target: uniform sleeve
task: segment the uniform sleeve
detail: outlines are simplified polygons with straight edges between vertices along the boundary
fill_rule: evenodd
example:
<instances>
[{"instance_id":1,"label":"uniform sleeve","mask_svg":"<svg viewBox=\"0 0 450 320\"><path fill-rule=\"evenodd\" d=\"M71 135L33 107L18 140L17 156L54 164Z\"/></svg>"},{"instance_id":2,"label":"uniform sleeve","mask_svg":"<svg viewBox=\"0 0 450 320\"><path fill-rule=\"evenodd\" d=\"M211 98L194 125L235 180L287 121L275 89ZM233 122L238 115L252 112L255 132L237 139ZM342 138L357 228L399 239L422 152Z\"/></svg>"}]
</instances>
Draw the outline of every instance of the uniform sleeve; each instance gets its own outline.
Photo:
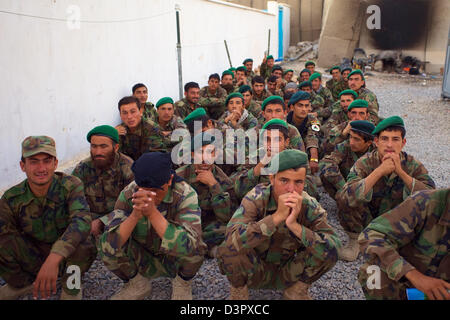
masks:
<instances>
[{"instance_id":1,"label":"uniform sleeve","mask_svg":"<svg viewBox=\"0 0 450 320\"><path fill-rule=\"evenodd\" d=\"M411 177L413 178L412 189L413 190L409 190L406 186L404 188L403 199L405 199L413 193L418 191L430 189L435 189L435 183L429 175L427 170L424 165L419 162L415 160L411 162L412 172Z\"/></svg>"},{"instance_id":2,"label":"uniform sleeve","mask_svg":"<svg viewBox=\"0 0 450 320\"><path fill-rule=\"evenodd\" d=\"M232 208L231 210L232 205L231 198L230 194L227 189L228 185L221 185L218 181L216 184L209 188L210 194L212 197L212 201L211 201L213 208L214 213L217 219L221 222L226 224L230 220L232 213Z\"/></svg>"},{"instance_id":3,"label":"uniform sleeve","mask_svg":"<svg viewBox=\"0 0 450 320\"><path fill-rule=\"evenodd\" d=\"M0 236L2 236L12 234L18 234L18 230L16 220L14 219L14 215L10 207L7 202L3 197L1 200L0 198Z\"/></svg>"},{"instance_id":4,"label":"uniform sleeve","mask_svg":"<svg viewBox=\"0 0 450 320\"><path fill-rule=\"evenodd\" d=\"M335 150L331 154L324 157L319 163L320 172L320 176L324 178L339 190L343 188L345 184L345 179L342 175L340 170L340 166L345 156L341 149L342 149L342 145L338 145Z\"/></svg>"},{"instance_id":5,"label":"uniform sleeve","mask_svg":"<svg viewBox=\"0 0 450 320\"><path fill-rule=\"evenodd\" d=\"M238 170L234 177L235 181L234 185L234 189L236 196L240 199L244 198L246 194L258 184L260 179L254 175L254 167L249 168L248 166L243 165Z\"/></svg>"},{"instance_id":6,"label":"uniform sleeve","mask_svg":"<svg viewBox=\"0 0 450 320\"><path fill-rule=\"evenodd\" d=\"M348 174L347 181L342 190L342 197L345 201L349 207L356 208L367 203L368 203L372 200L373 190L372 188L366 195L364 195L365 187L365 179L371 172L370 168L365 162L366 158L359 158L355 163Z\"/></svg>"},{"instance_id":7,"label":"uniform sleeve","mask_svg":"<svg viewBox=\"0 0 450 320\"><path fill-rule=\"evenodd\" d=\"M307 150L311 148L315 148L319 149L319 140L317 134L317 132L313 130L312 129L311 125L309 125L309 127L307 131L307 134L304 141L305 143L306 150Z\"/></svg>"}]
</instances>

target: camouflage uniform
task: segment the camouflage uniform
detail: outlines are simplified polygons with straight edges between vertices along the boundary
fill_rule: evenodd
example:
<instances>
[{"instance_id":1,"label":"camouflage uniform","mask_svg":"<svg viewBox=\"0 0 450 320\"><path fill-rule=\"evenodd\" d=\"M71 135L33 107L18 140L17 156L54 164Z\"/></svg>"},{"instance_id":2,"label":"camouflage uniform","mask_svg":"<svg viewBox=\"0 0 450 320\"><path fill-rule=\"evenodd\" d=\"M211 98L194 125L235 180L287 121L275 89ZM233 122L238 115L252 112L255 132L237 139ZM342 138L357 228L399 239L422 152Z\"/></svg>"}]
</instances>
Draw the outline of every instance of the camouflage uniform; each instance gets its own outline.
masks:
<instances>
[{"instance_id":1,"label":"camouflage uniform","mask_svg":"<svg viewBox=\"0 0 450 320\"><path fill-rule=\"evenodd\" d=\"M209 86L205 86L200 90L200 94L199 105L205 109L210 118L217 120L223 113L226 109L225 102L227 95L226 90L219 86L215 93L211 94L209 91Z\"/></svg>"},{"instance_id":2,"label":"camouflage uniform","mask_svg":"<svg viewBox=\"0 0 450 320\"><path fill-rule=\"evenodd\" d=\"M317 112L317 116L318 118L321 122L322 123L331 116L331 110L325 104L325 100L322 96L318 94L313 90L311 93L311 102L312 112Z\"/></svg>"},{"instance_id":3,"label":"camouflage uniform","mask_svg":"<svg viewBox=\"0 0 450 320\"><path fill-rule=\"evenodd\" d=\"M154 120L156 113L156 108L155 108L153 103L149 102L146 102L145 105L143 115L144 120L151 119L149 120Z\"/></svg>"},{"instance_id":4,"label":"camouflage uniform","mask_svg":"<svg viewBox=\"0 0 450 320\"><path fill-rule=\"evenodd\" d=\"M326 89L327 87L330 91L332 95L334 101L336 101L340 98L339 97L340 92L346 89L348 89L348 83L342 79L337 81L333 79L331 79L326 82Z\"/></svg>"},{"instance_id":5,"label":"camouflage uniform","mask_svg":"<svg viewBox=\"0 0 450 320\"><path fill-rule=\"evenodd\" d=\"M367 299L406 299L406 288L413 288L412 284L404 277L406 273L414 269L429 277L438 278L450 282L450 231L449 227L450 217L450 188L438 190L428 190L415 193L398 206L372 221L358 238L362 250L366 255L366 262L359 271L359 281ZM381 270L381 289L367 289L367 268L371 265L378 265Z\"/></svg>"},{"instance_id":6,"label":"camouflage uniform","mask_svg":"<svg viewBox=\"0 0 450 320\"><path fill-rule=\"evenodd\" d=\"M233 127L230 120L228 123L225 123L225 119L229 114L228 110L219 118L218 122L224 127L232 128L233 129L237 129L241 128L245 131L249 130L249 129L257 127L258 123L258 121L246 108L243 113L247 113L242 115L246 117L242 121L238 123L236 127Z\"/></svg>"},{"instance_id":7,"label":"camouflage uniform","mask_svg":"<svg viewBox=\"0 0 450 320\"><path fill-rule=\"evenodd\" d=\"M261 105L264 100L272 95L267 89L263 89L262 93L259 95L258 96L252 88L252 90L253 100L257 103Z\"/></svg>"},{"instance_id":8,"label":"camouflage uniform","mask_svg":"<svg viewBox=\"0 0 450 320\"><path fill-rule=\"evenodd\" d=\"M201 215L203 239L206 244L210 247L218 245L224 240L226 225L236 209L238 204L237 199L234 194L233 184L230 178L216 165L212 165L212 172L218 183L211 187L200 182L196 181L195 167L192 163L191 165L186 165L176 170L177 175L183 178L197 192L199 205L201 210Z\"/></svg>"},{"instance_id":9,"label":"camouflage uniform","mask_svg":"<svg viewBox=\"0 0 450 320\"><path fill-rule=\"evenodd\" d=\"M252 99L249 106L245 108L259 121L259 119L263 118L261 107L261 105L256 102Z\"/></svg>"},{"instance_id":10,"label":"camouflage uniform","mask_svg":"<svg viewBox=\"0 0 450 320\"><path fill-rule=\"evenodd\" d=\"M167 220L169 224L162 240L144 216L137 224L128 240L123 246L119 247L119 237L118 230L121 224L133 212L132 195L138 188L137 184L133 181L121 193L116 203L114 211L109 214L104 233L100 236L99 254L106 267L120 278L126 281L133 278L138 272L144 276L151 279L163 276L173 278L180 273L183 277L192 278L197 273L203 261L203 257L206 247L201 238L202 234L201 227L201 215L196 192L185 182L175 183L169 187L167 195L157 207L160 212Z\"/></svg>"},{"instance_id":11,"label":"camouflage uniform","mask_svg":"<svg viewBox=\"0 0 450 320\"><path fill-rule=\"evenodd\" d=\"M248 72L250 71L246 71L247 83L250 84L251 84L251 82L253 78L254 77L256 76L255 72L252 70L253 71Z\"/></svg>"},{"instance_id":12,"label":"camouflage uniform","mask_svg":"<svg viewBox=\"0 0 450 320\"><path fill-rule=\"evenodd\" d=\"M271 67L270 69L267 65L267 63L262 63L260 67L260 74L264 79L265 80L269 78L271 76L272 72Z\"/></svg>"},{"instance_id":13,"label":"camouflage uniform","mask_svg":"<svg viewBox=\"0 0 450 320\"><path fill-rule=\"evenodd\" d=\"M349 140L347 140L337 145L335 150L329 155L325 156L319 163L320 175L321 180L325 189L332 198L334 198L337 191L343 188L346 182L346 179L350 170L356 161L363 155L368 152L371 152L375 147L371 145L368 150L362 154L358 154L352 151L350 147Z\"/></svg>"},{"instance_id":14,"label":"camouflage uniform","mask_svg":"<svg viewBox=\"0 0 450 320\"><path fill-rule=\"evenodd\" d=\"M333 106L334 100L331 92L328 88L321 86L320 85L319 91L315 92L324 99L325 103L325 107L326 107L331 110L332 104Z\"/></svg>"},{"instance_id":15,"label":"camouflage uniform","mask_svg":"<svg viewBox=\"0 0 450 320\"><path fill-rule=\"evenodd\" d=\"M307 116L304 120L299 126L295 126L293 122L293 112L291 111L287 117L287 123L288 123L296 127L302 137L303 142L304 141L306 152L311 148L319 149L319 139L320 123L317 118L313 115L309 114ZM312 128L313 125L316 125L318 130L317 131Z\"/></svg>"},{"instance_id":16,"label":"camouflage uniform","mask_svg":"<svg viewBox=\"0 0 450 320\"><path fill-rule=\"evenodd\" d=\"M272 185L259 184L245 197L228 224L225 241L218 249L218 261L221 272L225 274L233 287L240 287L247 285L251 288L270 288L283 289L290 286L299 280L309 284L315 281L334 266L337 260L337 248L341 246L340 241L331 226L327 223L326 212L314 198L303 192L302 210L298 218L303 230L302 238L298 238L286 227L285 223L275 226L271 215L276 211L277 207L272 191Z\"/></svg>"},{"instance_id":17,"label":"camouflage uniform","mask_svg":"<svg viewBox=\"0 0 450 320\"><path fill-rule=\"evenodd\" d=\"M91 157L80 162L71 173L83 182L85 196L90 208L93 220L110 213L113 209L118 196L123 189L125 187L134 180L134 176L131 170L133 160L129 157L121 153L116 153L112 165L105 170L100 170L95 167Z\"/></svg>"},{"instance_id":18,"label":"camouflage uniform","mask_svg":"<svg viewBox=\"0 0 450 320\"><path fill-rule=\"evenodd\" d=\"M76 177L57 172L53 176L51 184L45 198L40 198L35 196L29 187L27 179L6 191L0 200L0 275L7 283L16 288L22 288L32 284L45 260L50 253L58 254L64 258L59 270L64 291L75 296L80 291L76 289L68 290L67 285L67 280L70 274L66 273L66 266L75 265L79 266L82 274L89 269L96 256L96 248L93 239L90 235L91 217L88 204L85 198L82 182Z\"/></svg>"},{"instance_id":19,"label":"camouflage uniform","mask_svg":"<svg viewBox=\"0 0 450 320\"><path fill-rule=\"evenodd\" d=\"M324 155L330 154L335 148L338 144L342 143L347 140L348 140L349 136L349 135L344 136L343 133L344 130L350 121L351 120L348 120L337 125L330 130L328 134L328 137L323 141L322 146L322 151Z\"/></svg>"},{"instance_id":20,"label":"camouflage uniform","mask_svg":"<svg viewBox=\"0 0 450 320\"><path fill-rule=\"evenodd\" d=\"M193 108L186 98L184 98L174 103L175 115L179 117L183 120L193 111L201 106L197 103Z\"/></svg>"},{"instance_id":21,"label":"camouflage uniform","mask_svg":"<svg viewBox=\"0 0 450 320\"><path fill-rule=\"evenodd\" d=\"M379 110L379 106L376 95L371 91L366 88L362 87L357 91L358 97L358 99L366 100L368 102L368 106L369 120L371 122L376 126L380 120L378 114Z\"/></svg>"},{"instance_id":22,"label":"camouflage uniform","mask_svg":"<svg viewBox=\"0 0 450 320\"><path fill-rule=\"evenodd\" d=\"M336 198L339 210L342 214L343 228L347 231L355 233L359 233L375 218L398 205L408 197L413 192L426 189L435 189L435 184L423 164L406 153L401 151L400 159L403 170L414 179L411 191L394 171L389 177L383 176L364 197L365 180L364 179L381 164L378 151L374 150L358 159L348 174L347 181L342 190L337 193Z\"/></svg>"},{"instance_id":23,"label":"camouflage uniform","mask_svg":"<svg viewBox=\"0 0 450 320\"><path fill-rule=\"evenodd\" d=\"M337 101L333 104L330 118L328 118L326 125L322 126L322 129L324 133L328 136L332 128L340 124L349 120L347 113L342 108L340 104L340 101Z\"/></svg>"},{"instance_id":24,"label":"camouflage uniform","mask_svg":"<svg viewBox=\"0 0 450 320\"><path fill-rule=\"evenodd\" d=\"M156 137L160 140L159 144L161 145L161 149L157 151L160 151L171 152L172 148L180 141L171 141L172 133L166 136L162 135L162 131L169 131L173 132L176 129L187 128L186 125L181 118L175 115L173 115L172 119L169 121L167 125L163 127L160 125L158 120L159 118L158 113L155 118L155 123L160 133L158 137Z\"/></svg>"}]
</instances>

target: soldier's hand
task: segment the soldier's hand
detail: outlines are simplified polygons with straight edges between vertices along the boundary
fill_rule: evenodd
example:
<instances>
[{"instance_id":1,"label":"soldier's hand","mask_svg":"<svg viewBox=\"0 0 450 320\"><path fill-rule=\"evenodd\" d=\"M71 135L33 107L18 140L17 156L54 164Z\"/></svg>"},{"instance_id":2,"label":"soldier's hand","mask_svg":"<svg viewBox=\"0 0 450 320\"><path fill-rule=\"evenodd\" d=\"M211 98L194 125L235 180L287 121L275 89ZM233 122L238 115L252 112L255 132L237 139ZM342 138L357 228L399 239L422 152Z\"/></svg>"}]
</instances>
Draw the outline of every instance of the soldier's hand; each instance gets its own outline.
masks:
<instances>
[{"instance_id":1,"label":"soldier's hand","mask_svg":"<svg viewBox=\"0 0 450 320\"><path fill-rule=\"evenodd\" d=\"M350 123L352 122L350 120L347 125L344 129L343 131L343 135L347 136L349 134L351 127Z\"/></svg>"},{"instance_id":2,"label":"soldier's hand","mask_svg":"<svg viewBox=\"0 0 450 320\"><path fill-rule=\"evenodd\" d=\"M403 170L401 166L400 155L396 153L387 153L384 158L388 159L392 159L393 162L395 166L395 170L394 171L399 175Z\"/></svg>"},{"instance_id":3,"label":"soldier's hand","mask_svg":"<svg viewBox=\"0 0 450 320\"><path fill-rule=\"evenodd\" d=\"M33 284L33 297L35 300L39 298L39 294L41 299L48 299L52 294L56 294L56 283L58 275L59 265L63 257L55 253L50 253L49 255L41 267Z\"/></svg>"},{"instance_id":4,"label":"soldier's hand","mask_svg":"<svg viewBox=\"0 0 450 320\"><path fill-rule=\"evenodd\" d=\"M395 165L393 159L389 157L385 157L387 156L385 155L382 160L382 161L381 165L377 168L382 174L384 176L390 175L395 169Z\"/></svg>"},{"instance_id":5,"label":"soldier's hand","mask_svg":"<svg viewBox=\"0 0 450 320\"><path fill-rule=\"evenodd\" d=\"M302 203L303 199L301 195L294 191L293 193L289 193L290 197L286 200L286 205L292 209L289 215L286 219L286 224L288 227L294 224L298 223L297 220L299 215L301 211Z\"/></svg>"},{"instance_id":6,"label":"soldier's hand","mask_svg":"<svg viewBox=\"0 0 450 320\"><path fill-rule=\"evenodd\" d=\"M276 212L272 215L273 217L274 224L277 225L286 220L289 215L291 212L291 207L286 204L287 202L290 203L292 202L290 193L285 193L287 194L283 194L278 197L278 204Z\"/></svg>"},{"instance_id":7,"label":"soldier's hand","mask_svg":"<svg viewBox=\"0 0 450 320\"><path fill-rule=\"evenodd\" d=\"M96 236L100 235L103 231L104 226L103 222L99 219L96 219L91 222L91 228L90 233Z\"/></svg>"},{"instance_id":8,"label":"soldier's hand","mask_svg":"<svg viewBox=\"0 0 450 320\"><path fill-rule=\"evenodd\" d=\"M319 171L319 166L318 162L312 161L309 162L310 166L310 167L312 174L314 174Z\"/></svg>"},{"instance_id":9,"label":"soldier's hand","mask_svg":"<svg viewBox=\"0 0 450 320\"><path fill-rule=\"evenodd\" d=\"M116 126L115 128L118 132L119 135L126 135L127 131L125 127L121 125Z\"/></svg>"},{"instance_id":10,"label":"soldier's hand","mask_svg":"<svg viewBox=\"0 0 450 320\"><path fill-rule=\"evenodd\" d=\"M149 217L152 212L156 209L156 204L155 206L154 198L156 195L156 193L140 188L139 188L137 192L133 193L132 197L133 209L141 212L143 216Z\"/></svg>"},{"instance_id":11,"label":"soldier's hand","mask_svg":"<svg viewBox=\"0 0 450 320\"><path fill-rule=\"evenodd\" d=\"M419 290L425 293L430 300L450 300L450 294L449 292L450 288L450 284L444 280L427 276L423 274L416 270L412 270L406 274L406 276L414 286Z\"/></svg>"},{"instance_id":12,"label":"soldier's hand","mask_svg":"<svg viewBox=\"0 0 450 320\"><path fill-rule=\"evenodd\" d=\"M217 181L212 173L212 171L208 170L196 170L197 178L196 176L196 181L200 182L207 185L211 187L214 186L217 182Z\"/></svg>"}]
</instances>

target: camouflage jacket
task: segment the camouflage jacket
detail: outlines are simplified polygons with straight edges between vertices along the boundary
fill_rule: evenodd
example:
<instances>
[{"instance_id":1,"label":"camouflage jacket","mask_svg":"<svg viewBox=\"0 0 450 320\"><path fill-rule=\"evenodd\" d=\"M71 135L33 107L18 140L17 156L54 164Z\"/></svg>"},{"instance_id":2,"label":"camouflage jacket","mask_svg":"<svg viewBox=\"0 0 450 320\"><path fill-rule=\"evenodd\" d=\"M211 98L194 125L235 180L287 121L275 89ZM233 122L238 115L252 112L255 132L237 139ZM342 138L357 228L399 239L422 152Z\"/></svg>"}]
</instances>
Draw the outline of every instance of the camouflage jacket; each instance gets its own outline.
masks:
<instances>
[{"instance_id":1,"label":"camouflage jacket","mask_svg":"<svg viewBox=\"0 0 450 320\"><path fill-rule=\"evenodd\" d=\"M275 226L271 215L277 210L277 205L273 196L271 184L259 184L247 194L234 214L227 226L225 245L235 251L243 253L253 249L267 263L282 264L299 251L305 250L310 254L310 258L318 262L312 264L319 265L331 250L341 246L340 240L327 221L327 213L314 198L310 197L306 192L302 192L302 208L297 221L302 227L302 237L298 238L288 229L285 223Z\"/></svg>"},{"instance_id":2,"label":"camouflage jacket","mask_svg":"<svg viewBox=\"0 0 450 320\"><path fill-rule=\"evenodd\" d=\"M121 153L116 153L113 164L105 170L100 170L95 167L90 157L80 162L71 173L80 179L84 185L84 193L92 214L92 218L96 219L111 212L114 208L115 203L121 191L130 183L134 180L134 176L131 170L133 160L129 157Z\"/></svg>"},{"instance_id":3,"label":"camouflage jacket","mask_svg":"<svg viewBox=\"0 0 450 320\"><path fill-rule=\"evenodd\" d=\"M296 127L288 123L287 123L289 131L288 130L289 138L289 148L301 150L301 151L306 152L305 144L301 135ZM258 135L262 135L261 134L261 129L264 124L265 124L265 120L264 122L258 124ZM260 136L260 141L262 141L262 137Z\"/></svg>"},{"instance_id":4,"label":"camouflage jacket","mask_svg":"<svg viewBox=\"0 0 450 320\"><path fill-rule=\"evenodd\" d=\"M328 132L328 136L327 139L323 142L322 147L325 154L329 154L330 153L334 150L337 145L345 141L349 138L349 135L343 135L343 132L346 127L347 126L349 121L345 121L335 126Z\"/></svg>"},{"instance_id":5,"label":"camouflage jacket","mask_svg":"<svg viewBox=\"0 0 450 320\"><path fill-rule=\"evenodd\" d=\"M377 255L381 262L380 268L391 280L398 281L408 272L415 269L428 276L442 279L448 282L450 277L450 188L445 189L421 191L413 194L398 206L372 221L360 235L359 240L361 251L368 255Z\"/></svg>"},{"instance_id":6,"label":"camouflage jacket","mask_svg":"<svg viewBox=\"0 0 450 320\"><path fill-rule=\"evenodd\" d=\"M315 93L323 98L325 102L325 106L331 111L331 108L334 102L334 99L331 92L328 88L321 86L318 92Z\"/></svg>"},{"instance_id":7,"label":"camouflage jacket","mask_svg":"<svg viewBox=\"0 0 450 320\"><path fill-rule=\"evenodd\" d=\"M160 133L158 137L154 139L156 139L160 140L159 144L163 147L160 148L162 149L166 152L170 152L172 149L179 141L175 141L173 142L171 141L172 133L175 129L186 128L187 128L186 125L181 118L175 115L173 116L171 120L166 126L162 127L159 123L158 118L158 114L156 114L155 121L155 123ZM170 131L171 133L166 136L161 133L164 131Z\"/></svg>"},{"instance_id":8,"label":"camouflage jacket","mask_svg":"<svg viewBox=\"0 0 450 320\"><path fill-rule=\"evenodd\" d=\"M252 99L249 106L245 108L259 121L259 119L263 118L262 112L261 105L256 102Z\"/></svg>"},{"instance_id":9,"label":"camouflage jacket","mask_svg":"<svg viewBox=\"0 0 450 320\"><path fill-rule=\"evenodd\" d=\"M332 95L334 101L335 101L339 100L339 96L340 92L346 89L348 89L348 83L342 79L338 81L334 80L335 79L330 79L330 80L326 82L326 86L330 91Z\"/></svg>"},{"instance_id":10,"label":"camouflage jacket","mask_svg":"<svg viewBox=\"0 0 450 320\"><path fill-rule=\"evenodd\" d=\"M313 148L319 149L319 141L320 123L318 119L314 115L308 114L302 123L297 127L293 122L293 112L291 111L287 117L287 123L288 123L296 127L300 134L304 142L306 150Z\"/></svg>"},{"instance_id":11,"label":"camouflage jacket","mask_svg":"<svg viewBox=\"0 0 450 320\"><path fill-rule=\"evenodd\" d=\"M252 88L252 90L253 100L259 104L261 105L264 100L272 95L267 89L263 89L262 93L259 95L258 96Z\"/></svg>"},{"instance_id":12,"label":"camouflage jacket","mask_svg":"<svg viewBox=\"0 0 450 320\"><path fill-rule=\"evenodd\" d=\"M225 102L227 95L226 90L219 86L215 93L211 94L209 91L209 86L205 86L200 90L200 94L199 105L205 109L209 116L213 119L217 120L223 113L226 109Z\"/></svg>"},{"instance_id":13,"label":"camouflage jacket","mask_svg":"<svg viewBox=\"0 0 450 320\"><path fill-rule=\"evenodd\" d=\"M368 207L374 218L393 208L405 200L411 193L422 190L435 188L435 184L423 164L405 152L401 152L400 157L402 168L407 174L413 178L412 190L409 189L394 171L389 177L385 176L378 180L372 189L364 196L365 182L365 178L381 164L378 151L376 150L368 153L357 160L348 175L346 183L342 190L342 198L347 206L353 208Z\"/></svg>"},{"instance_id":14,"label":"camouflage jacket","mask_svg":"<svg viewBox=\"0 0 450 320\"><path fill-rule=\"evenodd\" d=\"M340 104L340 101L336 101L333 105L331 115L326 124L324 129L327 134L328 135L331 129L336 126L340 124L349 120L347 114L342 108Z\"/></svg>"},{"instance_id":15,"label":"camouflage jacket","mask_svg":"<svg viewBox=\"0 0 450 320\"><path fill-rule=\"evenodd\" d=\"M371 91L367 88L361 87L359 91L357 91L358 95L358 99L362 99L367 101L368 103L369 121L371 121L375 126L378 124L379 120L378 111L379 113L379 106L376 95Z\"/></svg>"},{"instance_id":16,"label":"camouflage jacket","mask_svg":"<svg viewBox=\"0 0 450 320\"><path fill-rule=\"evenodd\" d=\"M363 155L368 152L371 152L374 148L373 144L369 148L365 153L359 154L352 151L350 147L349 140L347 140L342 143L338 144L335 149L331 154L324 157L319 163L320 171L320 175L326 178L326 180L336 187L337 190L340 190L345 185L348 174L356 161Z\"/></svg>"},{"instance_id":17,"label":"camouflage jacket","mask_svg":"<svg viewBox=\"0 0 450 320\"><path fill-rule=\"evenodd\" d=\"M191 105L187 100L188 99L184 98L174 103L175 115L181 118L181 120L184 120L191 112L200 107L202 107L198 104L196 104L193 108Z\"/></svg>"},{"instance_id":18,"label":"camouflage jacket","mask_svg":"<svg viewBox=\"0 0 450 320\"><path fill-rule=\"evenodd\" d=\"M149 102L146 102L145 105L143 116L144 120L151 119L149 120L154 120L154 118L157 113L156 114L156 109L153 103Z\"/></svg>"},{"instance_id":19,"label":"camouflage jacket","mask_svg":"<svg viewBox=\"0 0 450 320\"><path fill-rule=\"evenodd\" d=\"M223 115L220 117L218 121L221 125L221 126L226 127L233 129L237 129L241 128L245 131L249 130L249 129L257 127L258 123L258 120L246 109L245 108L244 112L236 126L234 128L230 120L228 123L225 123L225 118L228 117L229 113L228 111L225 111Z\"/></svg>"},{"instance_id":20,"label":"camouflage jacket","mask_svg":"<svg viewBox=\"0 0 450 320\"><path fill-rule=\"evenodd\" d=\"M154 255L166 255L179 257L204 254L206 247L202 239L201 220L201 215L197 197L195 190L185 182L184 181L175 183L168 188L168 192L157 208L168 222L168 227L164 235L161 239L146 217L141 218L133 230L129 240L131 239L143 247L149 252ZM132 195L139 188L133 180L120 194L115 206L114 211L109 214L104 233L100 238L99 245L103 252L106 252L112 256L123 250L123 247L119 247L119 236L118 231L120 226L133 211Z\"/></svg>"},{"instance_id":21,"label":"camouflage jacket","mask_svg":"<svg viewBox=\"0 0 450 320\"><path fill-rule=\"evenodd\" d=\"M199 205L201 209L202 219L203 224L204 224L212 220L217 220L225 224L229 221L234 211L237 207L237 199L234 194L233 185L232 180L216 165L212 165L212 172L218 183L211 187L196 181L195 166L192 164L181 167L176 170L177 175L184 179L197 192Z\"/></svg>"},{"instance_id":22,"label":"camouflage jacket","mask_svg":"<svg viewBox=\"0 0 450 320\"><path fill-rule=\"evenodd\" d=\"M33 194L26 179L22 182L6 191L0 200L0 236L8 234L24 234L37 241L52 244L51 252L58 254L66 258L73 254L80 243L84 242L89 237L92 220L88 204L85 197L82 183L79 178L59 172L55 172L46 197L41 200Z\"/></svg>"},{"instance_id":23,"label":"camouflage jacket","mask_svg":"<svg viewBox=\"0 0 450 320\"><path fill-rule=\"evenodd\" d=\"M260 74L264 79L264 80L268 79L271 75L272 74L272 70L267 66L267 63L262 63L260 67Z\"/></svg>"},{"instance_id":24,"label":"camouflage jacket","mask_svg":"<svg viewBox=\"0 0 450 320\"><path fill-rule=\"evenodd\" d=\"M317 116L320 121L323 122L323 120L329 118L331 115L331 110L325 104L325 99L320 95L313 91L311 93L311 102L312 112L317 112Z\"/></svg>"}]
</instances>

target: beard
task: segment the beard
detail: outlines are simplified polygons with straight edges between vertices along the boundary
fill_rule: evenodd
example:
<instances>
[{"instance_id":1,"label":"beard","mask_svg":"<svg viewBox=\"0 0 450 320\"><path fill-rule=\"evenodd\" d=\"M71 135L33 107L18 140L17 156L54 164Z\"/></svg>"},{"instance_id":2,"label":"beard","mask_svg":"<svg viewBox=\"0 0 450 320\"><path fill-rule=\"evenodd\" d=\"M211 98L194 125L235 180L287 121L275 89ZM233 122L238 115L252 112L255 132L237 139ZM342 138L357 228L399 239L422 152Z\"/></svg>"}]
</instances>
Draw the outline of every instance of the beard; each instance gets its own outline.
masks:
<instances>
[{"instance_id":1,"label":"beard","mask_svg":"<svg viewBox=\"0 0 450 320\"><path fill-rule=\"evenodd\" d=\"M112 151L108 153L103 157L103 156L99 158L99 156L94 157L91 152L91 158L96 168L102 170L110 167L114 161L115 156L115 152L113 151Z\"/></svg>"},{"instance_id":2,"label":"beard","mask_svg":"<svg viewBox=\"0 0 450 320\"><path fill-rule=\"evenodd\" d=\"M225 89L229 95L233 90L234 88L233 84L227 84L225 85L221 85L223 89Z\"/></svg>"}]
</instances>

